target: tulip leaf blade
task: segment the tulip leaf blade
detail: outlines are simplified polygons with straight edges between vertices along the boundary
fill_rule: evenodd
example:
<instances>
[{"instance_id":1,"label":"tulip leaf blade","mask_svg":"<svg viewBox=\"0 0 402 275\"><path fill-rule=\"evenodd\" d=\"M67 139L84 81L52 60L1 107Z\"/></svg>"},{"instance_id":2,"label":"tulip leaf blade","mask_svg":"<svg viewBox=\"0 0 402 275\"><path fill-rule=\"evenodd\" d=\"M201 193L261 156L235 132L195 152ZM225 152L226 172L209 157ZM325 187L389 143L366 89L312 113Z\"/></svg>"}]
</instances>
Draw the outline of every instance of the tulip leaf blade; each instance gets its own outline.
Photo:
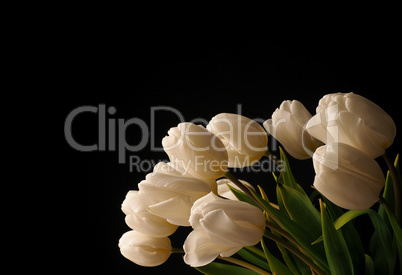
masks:
<instances>
[{"instance_id":1,"label":"tulip leaf blade","mask_svg":"<svg viewBox=\"0 0 402 275\"><path fill-rule=\"evenodd\" d=\"M271 270L273 273L274 274L293 275L292 271L278 259L273 255L270 253L263 239L262 238L261 243L262 247L264 251L266 258L270 266Z\"/></svg>"},{"instance_id":2,"label":"tulip leaf blade","mask_svg":"<svg viewBox=\"0 0 402 275\"><path fill-rule=\"evenodd\" d=\"M213 262L209 264L201 267L193 267L197 270L202 273L206 275L214 275L218 274L223 275L257 275L258 273L256 272L242 267L224 264L220 263Z\"/></svg>"},{"instance_id":3,"label":"tulip leaf blade","mask_svg":"<svg viewBox=\"0 0 402 275\"><path fill-rule=\"evenodd\" d=\"M343 227L339 229L341 232L345 240L349 250L352 259L354 270L356 274L360 274L364 270L365 260L365 253L363 244L359 234L352 223L348 221ZM324 201L328 212L333 222L335 222L338 218L344 214L344 212L342 209L331 202L323 196Z\"/></svg>"},{"instance_id":4,"label":"tulip leaf blade","mask_svg":"<svg viewBox=\"0 0 402 275\"><path fill-rule=\"evenodd\" d=\"M293 220L298 224L312 233L313 237L316 238L321 235L321 220L319 211L314 207L309 198L296 190L287 186L278 183L278 189L280 193L282 199L282 203L290 217Z\"/></svg>"},{"instance_id":5,"label":"tulip leaf blade","mask_svg":"<svg viewBox=\"0 0 402 275\"><path fill-rule=\"evenodd\" d=\"M382 205L385 210L386 213L391 224L391 228L392 228L396 238L398 242L398 245L402 246L402 230L397 221L395 217L391 211L390 211L389 207L384 199L380 199Z\"/></svg>"},{"instance_id":6,"label":"tulip leaf blade","mask_svg":"<svg viewBox=\"0 0 402 275\"><path fill-rule=\"evenodd\" d=\"M376 229L373 234L370 240L369 247L370 254L372 258L374 263L375 273L382 274L387 274L391 275L394 274L395 263L396 257L392 256L392 241L390 240L390 236L387 236L382 229ZM384 227L388 230L388 229L384 223Z\"/></svg>"},{"instance_id":7,"label":"tulip leaf blade","mask_svg":"<svg viewBox=\"0 0 402 275\"><path fill-rule=\"evenodd\" d=\"M276 243L278 248L280 251L282 255L282 257L286 264L293 273L294 274L300 274L300 270L295 261L295 258L290 254L288 252L283 246L278 243ZM279 211L282 211L281 212L289 217L285 207L282 202L282 198L279 191L279 184L277 184L277 196ZM259 185L258 187L259 189L263 199L269 202L268 198L264 191ZM269 217L268 213L266 213L265 212L267 221L272 221ZM277 231L271 230L274 235L279 236L281 235L276 232ZM302 264L300 266L304 267ZM297 256L296 259L298 259Z\"/></svg>"},{"instance_id":8,"label":"tulip leaf blade","mask_svg":"<svg viewBox=\"0 0 402 275\"><path fill-rule=\"evenodd\" d=\"M241 201L246 202L257 207L261 209L261 206L260 206L251 198L243 192L233 187L228 184L227 185L228 187L237 198Z\"/></svg>"},{"instance_id":9,"label":"tulip leaf blade","mask_svg":"<svg viewBox=\"0 0 402 275\"><path fill-rule=\"evenodd\" d=\"M395 256L392 250L392 240L390 232L388 227L380 216L377 212L371 209L367 209L358 211L354 210L347 211L334 222L334 227L338 230L351 221L359 216L364 214L368 214L371 220L375 230L372 237L370 241L370 247L371 255L373 258L376 272L380 272L388 274L393 274L394 267L395 263ZM316 243L322 241L323 237L322 236L313 243Z\"/></svg>"},{"instance_id":10,"label":"tulip leaf blade","mask_svg":"<svg viewBox=\"0 0 402 275\"><path fill-rule=\"evenodd\" d=\"M395 199L393 181L389 171L387 171L387 174L384 189L382 196L387 202L391 209L394 209L395 205ZM390 231L392 227L389 219L385 209L383 205L379 205L378 213L387 225Z\"/></svg>"},{"instance_id":11,"label":"tulip leaf blade","mask_svg":"<svg viewBox=\"0 0 402 275\"><path fill-rule=\"evenodd\" d=\"M338 230L344 226L346 224L361 215L365 214L369 214L369 215L373 222L373 224L375 228L379 227L382 232L383 228L383 224L380 217L374 210L370 209L365 209L367 210L358 210L360 211L354 210L350 210L346 212L337 219L334 223L336 230ZM314 243L318 243L322 241L322 236L320 236L316 241L315 239Z\"/></svg>"},{"instance_id":12,"label":"tulip leaf blade","mask_svg":"<svg viewBox=\"0 0 402 275\"><path fill-rule=\"evenodd\" d=\"M346 212L342 215L334 222L334 226L338 229L342 228L347 223L361 215L365 214L369 214L373 212L373 210L369 209L365 209L367 210L358 210L360 211L354 210L350 210Z\"/></svg>"},{"instance_id":13,"label":"tulip leaf blade","mask_svg":"<svg viewBox=\"0 0 402 275\"><path fill-rule=\"evenodd\" d=\"M289 214L287 210L283 201L282 195L280 191L280 184L278 183L276 187L276 193L279 209L281 212L290 218Z\"/></svg>"},{"instance_id":14,"label":"tulip leaf blade","mask_svg":"<svg viewBox=\"0 0 402 275\"><path fill-rule=\"evenodd\" d=\"M312 246L311 243L315 240L312 234L292 220L286 215L261 198L253 189L249 189L252 194L255 198L264 208L264 209L276 223L290 234L311 256L325 268L328 266L325 257L324 248L322 245L318 245Z\"/></svg>"},{"instance_id":15,"label":"tulip leaf blade","mask_svg":"<svg viewBox=\"0 0 402 275\"><path fill-rule=\"evenodd\" d=\"M268 271L271 271L270 267L265 257L260 257L262 256L254 252L255 251L250 249L250 248L245 247L243 248L237 252L237 254L246 260Z\"/></svg>"},{"instance_id":16,"label":"tulip leaf blade","mask_svg":"<svg viewBox=\"0 0 402 275\"><path fill-rule=\"evenodd\" d=\"M345 241L340 231L337 231L323 203L320 199L321 216L321 220L323 236L324 247L328 262L331 274L337 275L350 274L354 274L352 260L348 249Z\"/></svg>"},{"instance_id":17,"label":"tulip leaf blade","mask_svg":"<svg viewBox=\"0 0 402 275\"><path fill-rule=\"evenodd\" d=\"M387 225L390 231L394 230L399 245L402 245L402 232L400 227L397 222L395 217L392 213L392 210L395 209L395 199L393 179L391 175L389 170L387 173L384 190L381 198L380 199L381 204L377 212ZM399 154L395 158L394 164L397 174L398 179L399 177L399 182L401 182L400 168L399 163Z\"/></svg>"},{"instance_id":18,"label":"tulip leaf blade","mask_svg":"<svg viewBox=\"0 0 402 275\"><path fill-rule=\"evenodd\" d=\"M365 254L365 275L375 275L374 263L372 259L369 255Z\"/></svg>"},{"instance_id":19,"label":"tulip leaf blade","mask_svg":"<svg viewBox=\"0 0 402 275\"><path fill-rule=\"evenodd\" d=\"M290 168L289 162L283 149L281 148L283 147L279 147L280 153L280 157L283 165L282 170L278 179L279 180L284 184L289 186L293 188L297 188L295 179L294 178L293 174Z\"/></svg>"},{"instance_id":20,"label":"tulip leaf blade","mask_svg":"<svg viewBox=\"0 0 402 275\"><path fill-rule=\"evenodd\" d=\"M269 202L268 196L267 195L263 189L259 184L258 186L257 186L263 199L268 202Z\"/></svg>"},{"instance_id":21,"label":"tulip leaf blade","mask_svg":"<svg viewBox=\"0 0 402 275\"><path fill-rule=\"evenodd\" d=\"M295 275L302 274L302 272L298 269L307 267L307 268L310 272L309 274L311 274L311 270L309 268L303 261L299 262L299 266L296 261L300 259L299 258L290 253L286 248L281 245L277 243L277 246L282 255L282 257L287 266ZM280 235L278 234L272 233L274 234L278 236Z\"/></svg>"},{"instance_id":22,"label":"tulip leaf blade","mask_svg":"<svg viewBox=\"0 0 402 275\"><path fill-rule=\"evenodd\" d=\"M388 268L393 269L394 263L394 256L392 250L392 239L391 234L387 226L384 221L377 212L371 209L368 209L359 211L351 210L347 212L337 219L334 224L337 230L353 219L359 216L364 214L368 214L370 218L375 229L375 231L370 242L371 251L375 254L380 258L387 262ZM374 263L378 263L382 261L374 259ZM377 268L378 271L381 268ZM372 256L375 258L375 255ZM382 265L385 266L385 263Z\"/></svg>"},{"instance_id":23,"label":"tulip leaf blade","mask_svg":"<svg viewBox=\"0 0 402 275\"><path fill-rule=\"evenodd\" d=\"M277 180L278 183L281 183L298 191L307 197L308 197L304 190L296 181L291 170L289 162L286 155L284 151L281 147L279 147L281 160L283 165L282 170Z\"/></svg>"},{"instance_id":24,"label":"tulip leaf blade","mask_svg":"<svg viewBox=\"0 0 402 275\"><path fill-rule=\"evenodd\" d=\"M395 263L395 256L392 250L392 238L387 226L378 214L377 212L371 209L357 211L355 210L351 210L345 213L337 219L334 223L334 227L338 230L352 220L363 214L368 214L373 224L375 231L370 241L370 248L371 254L373 258L376 271L389 274L393 274L394 267ZM320 243L323 239L323 236L320 236L313 244Z\"/></svg>"}]
</instances>

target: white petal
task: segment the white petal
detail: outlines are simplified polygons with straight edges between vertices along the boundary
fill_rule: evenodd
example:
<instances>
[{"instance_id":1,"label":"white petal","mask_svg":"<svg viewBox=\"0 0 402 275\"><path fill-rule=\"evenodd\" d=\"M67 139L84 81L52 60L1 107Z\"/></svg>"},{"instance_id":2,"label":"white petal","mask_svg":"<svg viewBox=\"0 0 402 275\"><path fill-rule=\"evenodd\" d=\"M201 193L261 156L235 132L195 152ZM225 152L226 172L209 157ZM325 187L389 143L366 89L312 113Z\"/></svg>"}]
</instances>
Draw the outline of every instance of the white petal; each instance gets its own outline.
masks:
<instances>
[{"instance_id":1,"label":"white petal","mask_svg":"<svg viewBox=\"0 0 402 275\"><path fill-rule=\"evenodd\" d=\"M263 226L256 226L247 222L236 222L231 219L222 209L218 209L209 213L205 217L201 222L202 226L208 234L213 242L219 244L219 245L235 247L244 246L249 246L254 245L260 241L263 234ZM253 215L253 213L249 213L249 215ZM261 211L259 214L262 215Z\"/></svg>"},{"instance_id":2,"label":"white petal","mask_svg":"<svg viewBox=\"0 0 402 275\"><path fill-rule=\"evenodd\" d=\"M171 235L177 230L178 226L170 223L167 220L149 213L145 215L127 215L125 219L126 222L129 227L142 233L154 237L166 237Z\"/></svg>"},{"instance_id":3,"label":"white petal","mask_svg":"<svg viewBox=\"0 0 402 275\"><path fill-rule=\"evenodd\" d=\"M190 226L189 219L191 211L192 203L189 199L178 197L174 197L170 199L154 205L150 205L147 209L153 214L168 220L172 224L183 226Z\"/></svg>"},{"instance_id":4,"label":"white petal","mask_svg":"<svg viewBox=\"0 0 402 275\"><path fill-rule=\"evenodd\" d=\"M242 246L240 247L236 247L230 248L226 250L221 252L220 255L222 257L230 257L236 253L241 249L244 247Z\"/></svg>"},{"instance_id":5,"label":"white petal","mask_svg":"<svg viewBox=\"0 0 402 275\"><path fill-rule=\"evenodd\" d=\"M380 193L384 185L385 181L384 176L378 164L371 158L359 150L346 144L338 143L334 143L318 148L313 157L314 167L316 174L314 185L318 191L319 191L331 201L341 207L354 210L361 210L369 208L378 201Z\"/></svg>"},{"instance_id":6,"label":"white petal","mask_svg":"<svg viewBox=\"0 0 402 275\"><path fill-rule=\"evenodd\" d=\"M171 253L171 244L169 238L166 237L162 238L154 238L140 233L136 231L129 231L122 235L119 241L119 247L121 252L123 256L137 264L144 266L155 266L159 265L163 263L167 260Z\"/></svg>"},{"instance_id":7,"label":"white petal","mask_svg":"<svg viewBox=\"0 0 402 275\"><path fill-rule=\"evenodd\" d=\"M231 248L227 247L218 245L212 242L208 236L204 231L195 230L190 233L185 241L183 248L186 254L185 253L184 259L185 263L193 267L203 266L213 261L222 251L226 251Z\"/></svg>"}]
</instances>

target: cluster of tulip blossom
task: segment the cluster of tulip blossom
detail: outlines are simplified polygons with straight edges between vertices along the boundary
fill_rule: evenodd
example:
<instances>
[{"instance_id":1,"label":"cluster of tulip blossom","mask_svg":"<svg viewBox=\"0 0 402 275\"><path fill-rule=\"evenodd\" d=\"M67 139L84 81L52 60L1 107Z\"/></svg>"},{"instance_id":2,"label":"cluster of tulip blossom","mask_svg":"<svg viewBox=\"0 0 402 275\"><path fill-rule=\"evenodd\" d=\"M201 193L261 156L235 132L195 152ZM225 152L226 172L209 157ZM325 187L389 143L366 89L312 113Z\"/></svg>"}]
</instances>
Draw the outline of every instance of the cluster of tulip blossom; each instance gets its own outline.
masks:
<instances>
[{"instance_id":1,"label":"cluster of tulip blossom","mask_svg":"<svg viewBox=\"0 0 402 275\"><path fill-rule=\"evenodd\" d=\"M241 115L224 113L216 115L206 127L189 123L182 123L170 129L167 136L162 140L163 148L169 157L170 163L161 162L138 185L138 191L129 191L122 205L122 209L126 216L125 221L132 230L124 234L118 242L122 255L137 264L144 266L156 266L165 262L173 251L169 238L180 226L190 226L194 229L188 236L183 246L185 264L195 267L206 265L218 257L230 257L244 247L256 245L262 238L266 225L265 217L261 209L251 204L238 200L230 191L227 185L237 188L230 180L228 169L254 165L267 152L268 138L266 131L281 143L288 153L297 159L313 158L315 173L314 187L333 203L343 208L355 210L367 209L377 202L385 181L383 173L374 158L384 154L386 148L392 144L396 133L396 127L391 117L375 104L364 97L351 93L326 94L320 101L314 116L297 100L283 102L280 106L262 126L255 121ZM240 182L252 188L246 181Z\"/></svg>"},{"instance_id":2,"label":"cluster of tulip blossom","mask_svg":"<svg viewBox=\"0 0 402 275\"><path fill-rule=\"evenodd\" d=\"M311 115L299 101L284 101L279 108L273 113L272 118L266 121L264 125L268 132L276 138L284 147L289 154L298 159L305 159L312 156L316 175L313 186L322 194L338 206L353 210L360 210L369 208L377 201L385 182L384 176L378 164L374 159L384 154L386 149L392 144L396 134L396 127L394 122L388 114L376 104L361 96L353 93L326 94L319 102L315 116Z\"/></svg>"}]
</instances>

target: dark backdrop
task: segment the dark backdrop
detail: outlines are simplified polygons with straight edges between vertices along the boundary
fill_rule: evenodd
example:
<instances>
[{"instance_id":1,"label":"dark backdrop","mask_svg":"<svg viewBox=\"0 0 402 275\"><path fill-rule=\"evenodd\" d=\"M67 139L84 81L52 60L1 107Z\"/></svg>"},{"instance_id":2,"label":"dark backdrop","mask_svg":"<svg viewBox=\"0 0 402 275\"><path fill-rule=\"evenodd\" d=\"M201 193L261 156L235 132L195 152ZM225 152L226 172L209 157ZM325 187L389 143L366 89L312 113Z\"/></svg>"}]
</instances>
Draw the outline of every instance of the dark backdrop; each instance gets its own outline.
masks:
<instances>
[{"instance_id":1,"label":"dark backdrop","mask_svg":"<svg viewBox=\"0 0 402 275\"><path fill-rule=\"evenodd\" d=\"M63 123L69 113L77 107L88 105L97 107L101 104L117 109L114 115L107 114L107 119L125 119L138 118L150 125L150 111L152 106L170 106L180 111L186 121L201 118L208 120L219 112L236 112L240 103L242 107L242 114L251 118L268 119L284 99L299 99L313 114L320 98L325 94L336 92L356 92L374 101L393 117L397 127L401 127L400 89L400 43L387 39L380 41L319 41L307 43L273 43L269 41L248 41L226 42L204 41L141 40L135 41L117 38L110 39L85 35L64 41L55 61L64 69L56 78L58 92L55 100L60 108L62 116L58 123L60 135L63 135ZM109 150L92 152L80 152L70 147L64 138L62 147L65 163L61 169L63 186L68 194L66 222L63 226L68 229L69 237L65 244L75 249L68 257L62 259L66 266L82 268L78 263L84 263L90 274L132 274L161 273L174 268L179 273L197 273L182 261L180 255L173 255L164 265L152 269L140 267L122 257L117 245L121 235L130 229L126 226L120 207L127 191L137 189L137 185L145 176L147 172L130 172L128 161L130 156L137 156L142 160L155 161L168 158L163 152L152 152L150 142L140 152L126 152L126 164L118 164L118 152ZM73 137L82 144L93 144L98 142L98 114L86 113L78 115L73 124ZM177 125L180 121L175 114L167 112L156 112L155 145L159 147L169 128ZM310 193L314 175L311 160L301 161L290 158L295 177ZM239 178L264 186L271 199L275 200L273 179L270 173L238 173ZM125 138L129 144L139 144L141 132L138 126L127 127ZM184 229L172 236L172 244L177 247L181 246L189 230ZM393 158L400 150L400 132L389 151ZM359 228L363 235L366 228Z\"/></svg>"}]
</instances>

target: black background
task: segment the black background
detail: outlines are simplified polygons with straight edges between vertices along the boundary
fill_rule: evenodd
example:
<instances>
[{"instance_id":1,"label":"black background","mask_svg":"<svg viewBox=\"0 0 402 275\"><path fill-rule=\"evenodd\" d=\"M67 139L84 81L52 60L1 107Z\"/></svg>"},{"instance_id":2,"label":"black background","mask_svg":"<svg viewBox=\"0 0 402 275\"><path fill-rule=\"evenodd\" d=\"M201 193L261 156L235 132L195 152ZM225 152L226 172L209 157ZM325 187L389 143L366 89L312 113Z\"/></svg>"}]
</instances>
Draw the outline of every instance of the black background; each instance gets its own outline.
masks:
<instances>
[{"instance_id":1,"label":"black background","mask_svg":"<svg viewBox=\"0 0 402 275\"><path fill-rule=\"evenodd\" d=\"M164 265L150 269L138 266L121 256L117 244L121 235L130 229L126 226L120 207L128 190L137 189L137 185L145 176L147 172L130 172L128 157L135 155L144 160L166 160L167 156L162 152L151 152L150 143L140 152L127 152L127 163L119 164L117 151L89 152L80 152L70 147L63 136L64 121L69 113L77 107L88 105L97 107L101 104L115 107L117 112L113 115L107 115L107 119L123 119L140 118L149 125L151 106L169 106L179 110L187 122L196 118L209 119L221 112L236 112L238 103L242 105L242 114L251 118L268 119L284 99L296 99L302 102L310 112L314 113L319 100L324 94L338 92L353 92L363 95L376 103L392 116L399 130L401 126L400 85L401 44L392 39L348 40L302 42L242 41L220 42L213 40L178 41L171 39L140 39L135 41L124 38L85 35L68 38L60 44L54 62L60 69L55 78L56 102L61 115L57 124L62 143L63 163L61 180L69 198L63 206L68 209L65 215L66 221L64 225L70 238L65 238L68 249L73 248L75 252L62 259L65 265L82 270L82 262L92 274L145 274L149 272L158 274L174 268L178 274L197 272L185 265L180 255L172 255ZM75 139L82 144L95 144L98 139L98 114L87 113L77 116L73 123L72 132ZM301 161L289 157L297 181L310 192L314 176L311 160ZM155 145L159 147L169 128L175 126L180 122L174 114L166 112L156 113ZM275 201L275 186L270 173L244 173L237 173L238 177L263 186L271 199ZM125 138L129 144L137 144L141 133L138 127L132 126L127 129ZM173 246L181 247L188 230L182 229L171 238ZM388 150L392 158L401 150L399 131L394 143ZM369 225L358 229L362 234L373 229Z\"/></svg>"}]
</instances>

